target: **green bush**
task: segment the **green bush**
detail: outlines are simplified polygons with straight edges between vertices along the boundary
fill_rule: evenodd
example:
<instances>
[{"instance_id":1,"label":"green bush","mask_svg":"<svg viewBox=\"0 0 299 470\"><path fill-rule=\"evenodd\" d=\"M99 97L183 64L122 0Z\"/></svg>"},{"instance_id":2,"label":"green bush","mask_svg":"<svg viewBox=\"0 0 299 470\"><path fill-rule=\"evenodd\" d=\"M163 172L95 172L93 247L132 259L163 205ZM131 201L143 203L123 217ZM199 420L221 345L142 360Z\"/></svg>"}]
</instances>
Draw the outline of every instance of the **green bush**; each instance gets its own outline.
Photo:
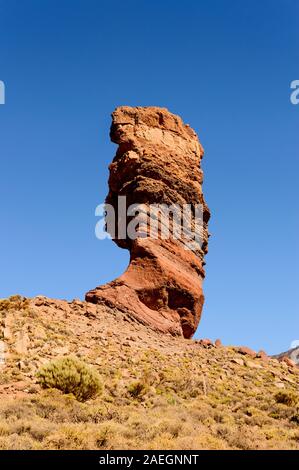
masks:
<instances>
[{"instance_id":1,"label":"green bush","mask_svg":"<svg viewBox=\"0 0 299 470\"><path fill-rule=\"evenodd\" d=\"M38 381L43 388L55 388L60 390L64 393L71 393L80 401L85 401L101 393L102 387L99 374L92 368L77 358L75 357L65 357L52 361L45 365L38 371L37 376Z\"/></svg>"}]
</instances>

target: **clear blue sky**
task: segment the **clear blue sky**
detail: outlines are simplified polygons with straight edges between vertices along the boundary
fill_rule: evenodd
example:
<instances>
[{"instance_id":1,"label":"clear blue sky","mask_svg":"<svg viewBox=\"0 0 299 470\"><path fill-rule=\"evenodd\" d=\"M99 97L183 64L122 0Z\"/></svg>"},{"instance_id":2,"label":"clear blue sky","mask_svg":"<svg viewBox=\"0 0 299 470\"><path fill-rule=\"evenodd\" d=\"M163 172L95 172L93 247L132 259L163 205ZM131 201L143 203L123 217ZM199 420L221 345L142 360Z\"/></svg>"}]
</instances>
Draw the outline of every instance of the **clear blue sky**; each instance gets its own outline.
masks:
<instances>
[{"instance_id":1,"label":"clear blue sky","mask_svg":"<svg viewBox=\"0 0 299 470\"><path fill-rule=\"evenodd\" d=\"M6 83L6 104L0 107L0 201L1 219L0 242L0 298L19 293L29 297L40 294L58 298L83 298L86 291L119 275L127 265L128 253L116 247L113 242L96 240L94 233L96 204L102 203L107 192L108 164L115 153L115 146L109 142L110 113L119 105L163 106L178 114L196 130L206 151L204 162L206 199L212 211L211 232L205 287L206 303L197 336L219 338L226 344L243 344L272 353L287 349L291 341L299 339L298 192L299 107L290 103L290 82L299 78L298 0L116 0L112 1L78 0L0 0L0 79Z\"/></svg>"}]
</instances>

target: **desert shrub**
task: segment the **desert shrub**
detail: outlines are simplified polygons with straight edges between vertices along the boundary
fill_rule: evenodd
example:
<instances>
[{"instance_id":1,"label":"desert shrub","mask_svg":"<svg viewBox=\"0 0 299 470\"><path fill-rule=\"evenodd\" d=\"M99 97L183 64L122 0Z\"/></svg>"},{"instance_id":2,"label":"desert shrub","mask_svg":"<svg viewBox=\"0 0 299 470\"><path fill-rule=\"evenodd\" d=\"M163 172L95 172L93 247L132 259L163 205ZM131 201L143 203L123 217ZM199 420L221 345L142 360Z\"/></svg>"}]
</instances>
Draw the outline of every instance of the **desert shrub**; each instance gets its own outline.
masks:
<instances>
[{"instance_id":1,"label":"desert shrub","mask_svg":"<svg viewBox=\"0 0 299 470\"><path fill-rule=\"evenodd\" d=\"M42 419L35 416L30 421L21 419L12 421L9 424L9 434L14 435L14 434L21 435L28 435L32 437L35 441L41 441L55 429L55 425L46 419Z\"/></svg>"},{"instance_id":2,"label":"desert shrub","mask_svg":"<svg viewBox=\"0 0 299 470\"><path fill-rule=\"evenodd\" d=\"M291 417L290 421L294 423L299 424L299 412L295 414Z\"/></svg>"},{"instance_id":3,"label":"desert shrub","mask_svg":"<svg viewBox=\"0 0 299 470\"><path fill-rule=\"evenodd\" d=\"M147 385L144 381L140 380L139 380L132 383L128 386L128 391L130 395L134 398L139 398L146 393L147 389Z\"/></svg>"},{"instance_id":4,"label":"desert shrub","mask_svg":"<svg viewBox=\"0 0 299 470\"><path fill-rule=\"evenodd\" d=\"M38 371L37 376L38 381L43 388L56 388L67 394L71 393L80 401L85 401L99 394L102 389L102 387L99 374L94 369L75 357L65 357L52 361L45 365Z\"/></svg>"},{"instance_id":5,"label":"desert shrub","mask_svg":"<svg viewBox=\"0 0 299 470\"><path fill-rule=\"evenodd\" d=\"M0 437L0 450L41 450L41 444L33 439L32 437L26 434L22 435L14 434L9 435L11 436L6 436Z\"/></svg>"},{"instance_id":6,"label":"desert shrub","mask_svg":"<svg viewBox=\"0 0 299 470\"><path fill-rule=\"evenodd\" d=\"M0 299L0 312L4 312L12 310L17 310L26 309L29 305L29 299L26 298L19 295L14 295L6 299Z\"/></svg>"},{"instance_id":7,"label":"desert shrub","mask_svg":"<svg viewBox=\"0 0 299 470\"><path fill-rule=\"evenodd\" d=\"M276 403L284 404L285 405L290 406L294 406L296 405L298 401L298 397L294 392L286 391L280 391L275 395L275 399Z\"/></svg>"}]
</instances>

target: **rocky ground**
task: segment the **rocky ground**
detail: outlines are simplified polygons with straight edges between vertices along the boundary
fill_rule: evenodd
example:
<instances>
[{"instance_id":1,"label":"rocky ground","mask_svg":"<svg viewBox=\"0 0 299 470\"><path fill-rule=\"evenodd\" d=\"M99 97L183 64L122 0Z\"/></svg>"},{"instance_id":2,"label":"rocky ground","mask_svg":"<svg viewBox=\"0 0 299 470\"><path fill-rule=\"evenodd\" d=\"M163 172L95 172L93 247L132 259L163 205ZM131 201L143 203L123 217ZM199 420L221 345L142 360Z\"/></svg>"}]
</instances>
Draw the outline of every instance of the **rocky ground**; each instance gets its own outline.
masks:
<instances>
[{"instance_id":1,"label":"rocky ground","mask_svg":"<svg viewBox=\"0 0 299 470\"><path fill-rule=\"evenodd\" d=\"M0 449L258 449L299 449L299 403L298 398L299 370L290 360L280 361L262 353L256 354L248 348L226 347L203 340L199 341L159 334L117 310L80 301L69 302L39 297L30 300L15 296L0 302L1 335L0 347ZM97 370L101 377L103 391L99 396L86 402L78 402L74 397L52 389L42 390L37 380L37 371L45 364L62 356L76 356Z\"/></svg>"}]
</instances>

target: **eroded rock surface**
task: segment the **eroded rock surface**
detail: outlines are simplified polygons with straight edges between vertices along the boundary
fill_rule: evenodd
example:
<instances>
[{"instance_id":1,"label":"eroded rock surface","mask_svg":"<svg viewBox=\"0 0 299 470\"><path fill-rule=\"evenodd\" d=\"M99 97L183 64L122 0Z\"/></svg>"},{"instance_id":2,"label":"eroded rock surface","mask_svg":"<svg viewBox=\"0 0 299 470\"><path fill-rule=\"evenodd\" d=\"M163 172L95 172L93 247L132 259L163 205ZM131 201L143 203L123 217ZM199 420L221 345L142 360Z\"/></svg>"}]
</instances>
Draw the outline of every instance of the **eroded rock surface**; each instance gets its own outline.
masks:
<instances>
[{"instance_id":1,"label":"eroded rock surface","mask_svg":"<svg viewBox=\"0 0 299 470\"><path fill-rule=\"evenodd\" d=\"M273 357L278 359L278 360L287 362L287 364L290 360L292 362L299 367L299 346L297 346L285 352L273 356Z\"/></svg>"},{"instance_id":2,"label":"eroded rock surface","mask_svg":"<svg viewBox=\"0 0 299 470\"><path fill-rule=\"evenodd\" d=\"M202 284L205 275L204 268L204 256L207 251L208 237L207 225L210 214L203 197L202 188L203 172L199 166L204 152L195 132L177 116L170 113L167 109L155 107L119 107L112 115L111 140L119 146L110 167L109 192L106 201L114 207L120 223L124 221L118 208L119 204L119 196L126 196L126 208L133 204L143 204L144 215L139 214L139 221L145 220L150 207L163 204L169 206L173 205L175 217L170 217L170 222L163 211L157 238L149 236L149 225L141 223L138 227L138 237L133 240L118 229L114 235L114 240L120 247L130 250L130 263L125 273L115 280L105 285L97 287L86 294L86 301L98 304L104 304L118 309L159 331L189 338L194 334L200 319L204 300ZM191 234L195 228L194 207L202 207L202 225L200 229L200 239L190 243L190 231L186 231L180 236L174 236L180 223L176 211L178 207L182 212L185 204L190 205ZM162 236L162 228L168 225L170 230L170 237ZM125 227L133 218L125 216Z\"/></svg>"}]
</instances>

